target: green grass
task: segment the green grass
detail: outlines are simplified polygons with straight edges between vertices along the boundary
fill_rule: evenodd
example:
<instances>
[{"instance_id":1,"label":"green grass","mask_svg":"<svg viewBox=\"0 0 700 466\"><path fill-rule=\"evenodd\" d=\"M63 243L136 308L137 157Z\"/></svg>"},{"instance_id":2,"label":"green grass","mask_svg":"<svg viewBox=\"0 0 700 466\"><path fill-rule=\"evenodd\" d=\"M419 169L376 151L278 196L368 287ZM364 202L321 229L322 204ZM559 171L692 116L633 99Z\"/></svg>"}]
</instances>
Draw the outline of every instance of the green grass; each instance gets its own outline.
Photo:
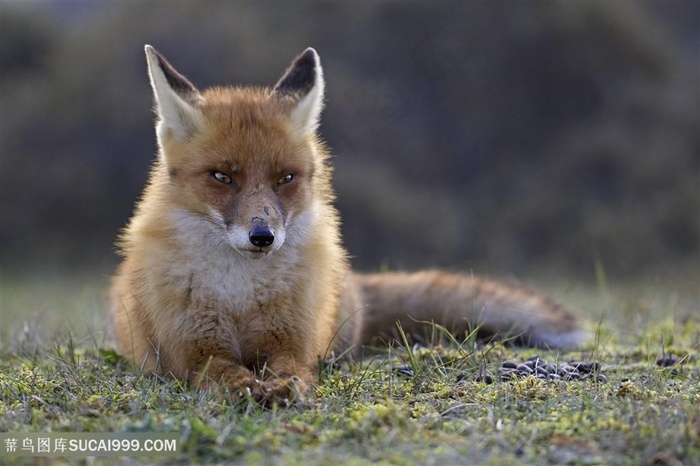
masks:
<instances>
[{"instance_id":1,"label":"green grass","mask_svg":"<svg viewBox=\"0 0 700 466\"><path fill-rule=\"evenodd\" d=\"M181 438L178 457L134 459L134 463L152 463L303 464L460 464L652 464L655 459L664 464L700 464L700 383L698 303L693 295L628 289L616 296L602 287L593 292L559 287L553 292L563 300L578 304L590 321L597 339L581 351L566 353L518 349L499 344L477 345L472 338L429 348L408 348L402 344L369 352L357 365L344 362L320 368L320 382L311 398L290 408L265 410L247 402L233 406L174 381L139 373L108 349L102 330L102 286L91 287L72 282L26 284L2 281L0 341L0 432L177 432ZM530 377L511 382L474 382L474 376L484 370L495 372L504 359L521 360L536 354L550 361L585 359L599 362L607 381L544 381ZM675 367L659 368L655 361L666 353L682 358ZM398 365L412 368L413 377L393 370ZM12 462L34 464L32 459L0 458ZM110 462L98 457L97 464Z\"/></svg>"}]
</instances>

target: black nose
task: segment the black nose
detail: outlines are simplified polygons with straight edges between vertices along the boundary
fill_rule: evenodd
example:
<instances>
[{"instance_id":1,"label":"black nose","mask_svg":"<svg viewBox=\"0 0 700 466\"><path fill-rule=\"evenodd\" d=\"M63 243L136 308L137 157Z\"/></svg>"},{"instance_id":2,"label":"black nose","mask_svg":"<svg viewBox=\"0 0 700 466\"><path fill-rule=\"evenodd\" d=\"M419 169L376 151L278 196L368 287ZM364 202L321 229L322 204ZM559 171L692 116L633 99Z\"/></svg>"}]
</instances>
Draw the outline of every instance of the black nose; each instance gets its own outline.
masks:
<instances>
[{"instance_id":1,"label":"black nose","mask_svg":"<svg viewBox=\"0 0 700 466\"><path fill-rule=\"evenodd\" d=\"M272 231L266 226L254 226L249 232L249 239L250 243L257 247L261 248L270 246L274 241L274 235Z\"/></svg>"}]
</instances>

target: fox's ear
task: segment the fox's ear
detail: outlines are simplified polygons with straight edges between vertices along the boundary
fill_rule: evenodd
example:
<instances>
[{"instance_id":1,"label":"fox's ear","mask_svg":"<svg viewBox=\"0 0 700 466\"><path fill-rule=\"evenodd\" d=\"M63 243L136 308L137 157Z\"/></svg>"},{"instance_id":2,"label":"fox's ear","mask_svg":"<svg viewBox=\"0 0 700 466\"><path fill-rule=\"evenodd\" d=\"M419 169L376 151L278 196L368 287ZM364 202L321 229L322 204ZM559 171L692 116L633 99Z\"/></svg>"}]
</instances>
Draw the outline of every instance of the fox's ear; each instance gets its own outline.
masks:
<instances>
[{"instance_id":1,"label":"fox's ear","mask_svg":"<svg viewBox=\"0 0 700 466\"><path fill-rule=\"evenodd\" d=\"M202 96L192 83L174 69L161 54L149 45L145 45L145 50L147 58L149 77L154 93L158 117L157 131L158 139L162 142L167 135L171 134L181 140L185 140L201 126L202 114L196 105L202 100Z\"/></svg>"},{"instance_id":2,"label":"fox's ear","mask_svg":"<svg viewBox=\"0 0 700 466\"><path fill-rule=\"evenodd\" d=\"M295 129L304 133L313 133L318 126L321 111L323 107L324 85L323 73L320 63L320 59L316 51L312 48L308 48L295 59L284 75L277 83L271 92L278 97L292 102L293 108L290 116Z\"/></svg>"}]
</instances>

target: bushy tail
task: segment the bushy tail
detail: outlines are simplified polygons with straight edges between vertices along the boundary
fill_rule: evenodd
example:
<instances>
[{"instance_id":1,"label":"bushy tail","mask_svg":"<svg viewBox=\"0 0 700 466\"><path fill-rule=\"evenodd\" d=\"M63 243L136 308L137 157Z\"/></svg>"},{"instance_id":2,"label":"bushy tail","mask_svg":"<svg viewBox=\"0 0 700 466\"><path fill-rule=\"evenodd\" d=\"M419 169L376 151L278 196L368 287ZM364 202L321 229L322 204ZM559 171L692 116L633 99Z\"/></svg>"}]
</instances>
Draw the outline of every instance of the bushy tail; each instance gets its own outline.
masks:
<instances>
[{"instance_id":1,"label":"bushy tail","mask_svg":"<svg viewBox=\"0 0 700 466\"><path fill-rule=\"evenodd\" d=\"M546 296L519 286L463 274L452 274L430 270L414 273L387 273L368 275L355 275L356 284L362 290L365 307L365 313L362 337L363 343L372 343L380 339L389 340L397 338L397 321L406 333L417 339L428 335L432 328L424 322L432 322L445 326L454 336L462 336L477 328L480 335L512 339L520 344L549 348L570 348L580 346L587 338L587 333L573 314Z\"/></svg>"}]
</instances>

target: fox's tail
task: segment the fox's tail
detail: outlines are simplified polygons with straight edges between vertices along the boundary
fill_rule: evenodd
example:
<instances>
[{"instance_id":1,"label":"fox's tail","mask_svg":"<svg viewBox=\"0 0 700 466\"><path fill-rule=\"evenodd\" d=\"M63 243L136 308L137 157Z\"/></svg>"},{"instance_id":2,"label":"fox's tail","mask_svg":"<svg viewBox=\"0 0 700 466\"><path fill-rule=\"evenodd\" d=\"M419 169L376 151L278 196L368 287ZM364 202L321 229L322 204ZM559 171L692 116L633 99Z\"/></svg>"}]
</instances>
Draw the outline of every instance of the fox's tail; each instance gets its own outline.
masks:
<instances>
[{"instance_id":1,"label":"fox's tail","mask_svg":"<svg viewBox=\"0 0 700 466\"><path fill-rule=\"evenodd\" d=\"M369 275L355 275L356 284L362 292L365 308L362 340L365 344L382 339L387 340L397 339L397 321L406 333L417 339L428 336L432 330L426 323L434 322L448 329L453 335L458 336L477 329L480 336L495 336L499 338L512 339L520 344L548 348L570 348L579 346L587 339L588 333L574 315L548 297L522 287L462 274L452 274L436 271L423 271L414 273L385 273Z\"/></svg>"}]
</instances>

